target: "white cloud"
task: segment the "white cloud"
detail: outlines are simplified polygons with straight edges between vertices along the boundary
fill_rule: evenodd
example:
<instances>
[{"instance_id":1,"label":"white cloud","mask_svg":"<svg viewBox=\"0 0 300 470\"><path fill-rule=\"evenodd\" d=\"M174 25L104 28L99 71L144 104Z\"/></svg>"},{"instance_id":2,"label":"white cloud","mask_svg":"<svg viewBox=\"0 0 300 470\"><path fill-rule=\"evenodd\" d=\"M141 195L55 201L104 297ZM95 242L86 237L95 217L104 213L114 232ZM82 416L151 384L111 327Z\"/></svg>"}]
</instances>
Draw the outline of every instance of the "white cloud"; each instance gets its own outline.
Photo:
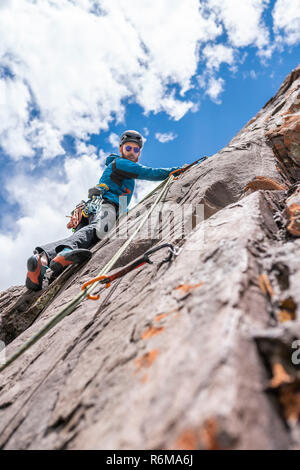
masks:
<instances>
[{"instance_id":1,"label":"white cloud","mask_svg":"<svg viewBox=\"0 0 300 470\"><path fill-rule=\"evenodd\" d=\"M0 27L0 65L10 71L10 78L1 79L1 107L0 144L13 158L32 157L38 149L44 158L52 158L58 154L65 154L60 141L66 133L78 139L86 139L89 134L108 129L112 120L123 122L125 109L123 102L127 98L141 105L146 113L164 111L177 121L192 108L193 103L183 97L191 85L191 80L197 69L199 41L212 40L222 32L213 15L204 14L197 0L148 1L102 0L50 0L22 1L12 0L1 4ZM38 109L38 114L33 120L29 113L30 108ZM172 85L178 85L181 97L176 96Z\"/></svg>"},{"instance_id":2,"label":"white cloud","mask_svg":"<svg viewBox=\"0 0 300 470\"><path fill-rule=\"evenodd\" d=\"M164 0L114 0L71 0L13 0L1 3L0 28L0 65L10 71L10 78L1 78L0 93L1 107L0 144L12 158L32 157L38 149L43 158L52 158L58 154L65 154L60 142L66 133L84 141L89 134L107 130L112 121L123 122L126 98L139 104L146 113L166 112L172 118L179 121L196 104L185 98L185 94L192 86L192 79L197 71L200 45L211 44L203 49L208 68L218 69L223 62L233 66L234 54L232 47L242 47L252 44L263 50L269 43L268 31L260 18L269 0L210 0L200 2L196 0ZM211 43L225 31L228 36L229 46ZM39 110L33 119L29 109ZM179 96L175 92L174 85L178 86Z\"/></svg>"},{"instance_id":3,"label":"white cloud","mask_svg":"<svg viewBox=\"0 0 300 470\"><path fill-rule=\"evenodd\" d=\"M230 65L234 64L234 49L230 47L226 46L222 44L217 44L213 45L209 44L203 49L202 53L205 60L207 68L213 70L219 70L219 68L222 63L226 63Z\"/></svg>"},{"instance_id":4,"label":"white cloud","mask_svg":"<svg viewBox=\"0 0 300 470\"><path fill-rule=\"evenodd\" d=\"M17 79L13 81L9 80L0 79L0 143L5 151L13 158L19 157L20 155L27 156L32 156L35 154L26 138L25 126L29 116L28 109L28 102L30 99L30 95L28 89L21 79Z\"/></svg>"},{"instance_id":5,"label":"white cloud","mask_svg":"<svg viewBox=\"0 0 300 470\"><path fill-rule=\"evenodd\" d=\"M229 67L229 69L232 73L234 76L238 71L238 67L237 65L233 65Z\"/></svg>"},{"instance_id":6,"label":"white cloud","mask_svg":"<svg viewBox=\"0 0 300 470\"><path fill-rule=\"evenodd\" d=\"M209 96L211 100L218 104L221 104L220 95L224 90L225 82L222 77L217 77L221 64L227 64L234 75L238 69L237 63L243 63L247 53L240 54L240 49L250 45L257 47L259 55L263 61L272 54L274 47L270 43L269 32L262 18L263 13L269 4L269 0L207 0L206 5L210 12L214 12L216 16L216 21L222 25L227 35L227 43L209 43L205 45L201 52L201 60L205 63L205 67L200 75L197 76L199 87L205 89L205 94ZM251 74L253 79L255 70Z\"/></svg>"},{"instance_id":7,"label":"white cloud","mask_svg":"<svg viewBox=\"0 0 300 470\"><path fill-rule=\"evenodd\" d=\"M37 149L41 149L42 154L42 158L47 159L52 158L58 155L65 155L65 151L61 145L61 140L62 136L58 128L52 125L48 122L43 122L38 119L34 119L29 126L25 129L25 134L27 141L31 143L32 148Z\"/></svg>"},{"instance_id":8,"label":"white cloud","mask_svg":"<svg viewBox=\"0 0 300 470\"><path fill-rule=\"evenodd\" d=\"M208 87L206 91L206 92L210 97L216 104L220 104L221 102L219 98L219 96L224 90L224 80L221 78L215 79L217 78L211 77L210 78L208 82Z\"/></svg>"},{"instance_id":9,"label":"white cloud","mask_svg":"<svg viewBox=\"0 0 300 470\"><path fill-rule=\"evenodd\" d=\"M198 76L197 78L200 89L201 88L205 89L205 94L209 96L211 100L215 102L217 104L221 104L221 100L220 100L219 96L224 90L225 81L220 77L218 78L215 77L214 74L209 71L205 71L203 74Z\"/></svg>"},{"instance_id":10,"label":"white cloud","mask_svg":"<svg viewBox=\"0 0 300 470\"><path fill-rule=\"evenodd\" d=\"M119 148L119 143L120 139L118 135L115 133L111 133L109 136L108 140L111 145L115 148Z\"/></svg>"},{"instance_id":11,"label":"white cloud","mask_svg":"<svg viewBox=\"0 0 300 470\"><path fill-rule=\"evenodd\" d=\"M109 155L102 149L99 150L99 155L100 159L104 159Z\"/></svg>"},{"instance_id":12,"label":"white cloud","mask_svg":"<svg viewBox=\"0 0 300 470\"><path fill-rule=\"evenodd\" d=\"M231 44L236 47L244 47L250 45L255 45L259 48L262 48L268 45L269 41L269 33L266 26L262 20L262 14L264 10L269 4L269 0L208 0L207 5L216 13L218 20L222 21Z\"/></svg>"},{"instance_id":13,"label":"white cloud","mask_svg":"<svg viewBox=\"0 0 300 470\"><path fill-rule=\"evenodd\" d=\"M77 155L91 155L96 153L97 149L95 146L89 144L88 146L85 142L78 140L75 142L76 146L76 151ZM101 148L100 151L101 153ZM100 156L101 158L101 155Z\"/></svg>"},{"instance_id":14,"label":"white cloud","mask_svg":"<svg viewBox=\"0 0 300 470\"><path fill-rule=\"evenodd\" d=\"M177 135L172 132L168 132L170 133L157 133L155 134L155 138L161 143L166 143L171 141L177 138Z\"/></svg>"},{"instance_id":15,"label":"white cloud","mask_svg":"<svg viewBox=\"0 0 300 470\"><path fill-rule=\"evenodd\" d=\"M71 231L66 229L67 219L66 217L80 200L87 199L87 189L97 183L104 167L104 160L100 160L94 153L76 158L69 158L65 160L63 172L56 167L51 168L51 175L39 178L34 177L22 172L18 172L7 182L6 187L10 201L18 203L20 207L21 215L15 223L13 233L0 233L0 242L2 247L1 254L0 291L12 285L23 284L26 276L26 260L32 253L35 246L64 238L71 235ZM60 178L60 173L65 173L64 178Z\"/></svg>"},{"instance_id":16,"label":"white cloud","mask_svg":"<svg viewBox=\"0 0 300 470\"><path fill-rule=\"evenodd\" d=\"M243 78L245 79L249 78L249 77L253 79L257 79L258 75L256 71L255 73L255 70L252 69L252 70L244 72L243 73Z\"/></svg>"},{"instance_id":17,"label":"white cloud","mask_svg":"<svg viewBox=\"0 0 300 470\"><path fill-rule=\"evenodd\" d=\"M300 40L300 4L299 0L277 0L272 15L273 15L274 29L277 36L277 41L283 41L290 45L296 45Z\"/></svg>"}]
</instances>

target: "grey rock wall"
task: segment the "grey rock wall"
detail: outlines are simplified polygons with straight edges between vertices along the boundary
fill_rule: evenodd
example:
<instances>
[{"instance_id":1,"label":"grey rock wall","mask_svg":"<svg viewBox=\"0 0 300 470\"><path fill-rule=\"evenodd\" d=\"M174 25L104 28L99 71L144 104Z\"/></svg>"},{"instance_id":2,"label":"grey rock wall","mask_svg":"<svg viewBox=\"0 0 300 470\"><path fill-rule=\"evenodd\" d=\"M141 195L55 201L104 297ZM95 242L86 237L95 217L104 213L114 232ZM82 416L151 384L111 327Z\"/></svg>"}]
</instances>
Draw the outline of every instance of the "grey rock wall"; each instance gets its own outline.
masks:
<instances>
[{"instance_id":1,"label":"grey rock wall","mask_svg":"<svg viewBox=\"0 0 300 470\"><path fill-rule=\"evenodd\" d=\"M7 449L290 449L299 447L300 384L299 365L292 362L293 344L299 337L300 267L297 213L298 192L300 182L299 127L300 66L287 78L275 97L218 153L199 165L188 170L173 183L160 206L163 215L171 211L171 229L165 218L160 226L158 210L151 220L158 230L149 237L146 228L120 258L115 268L124 266L152 247L165 242L173 242L182 248L180 254L169 264L145 265L122 278L106 301L111 288L102 292L100 301L85 300L68 316L0 375L0 448ZM125 240L112 235L95 245L93 258L83 267L69 269L43 293L28 293L23 287L13 287L0 295L1 321L0 339L8 343L6 353L9 357L78 293L83 283L96 275ZM203 206L203 218L200 212L189 215L192 231L181 234L180 209ZM136 223L155 199L155 194L130 213L129 223Z\"/></svg>"}]
</instances>

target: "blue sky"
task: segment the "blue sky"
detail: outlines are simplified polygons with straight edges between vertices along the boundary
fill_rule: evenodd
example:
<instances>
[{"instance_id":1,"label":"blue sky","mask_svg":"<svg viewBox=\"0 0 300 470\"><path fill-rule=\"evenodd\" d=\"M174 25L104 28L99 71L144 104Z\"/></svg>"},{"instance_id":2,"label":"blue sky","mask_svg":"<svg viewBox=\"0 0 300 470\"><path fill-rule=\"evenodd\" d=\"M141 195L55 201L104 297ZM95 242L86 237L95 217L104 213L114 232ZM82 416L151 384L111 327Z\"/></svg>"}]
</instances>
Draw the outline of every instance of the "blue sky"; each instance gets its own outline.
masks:
<instances>
[{"instance_id":1,"label":"blue sky","mask_svg":"<svg viewBox=\"0 0 300 470\"><path fill-rule=\"evenodd\" d=\"M26 260L35 245L68 235L65 217L77 202L86 197L87 188L99 181L104 165L105 155L117 151L115 144L118 136L127 128L140 130L147 139L140 163L161 168L190 162L203 155L212 155L225 146L277 91L285 77L300 61L300 0L187 0L184 4L179 0L117 0L113 3L106 0L55 0L49 1L13 0L0 5L0 154L0 239L3 250L0 259L3 268L0 277L0 290L24 281ZM135 202L152 188L154 184L140 182L137 187Z\"/></svg>"},{"instance_id":2,"label":"blue sky","mask_svg":"<svg viewBox=\"0 0 300 470\"><path fill-rule=\"evenodd\" d=\"M127 105L126 110L126 123L130 128L138 129L142 132L145 127L150 131L142 156L141 163L151 166L166 166L179 165L195 160L198 156L207 155L213 155L226 145L234 136L266 103L278 90L283 81L290 72L294 68L300 63L300 46L298 45L275 55L266 65L261 64L251 49L248 52L248 57L235 74L225 69L220 71L226 83L225 89L220 98L222 102L216 105L208 96L202 97L199 109L196 113L188 113L181 119L175 122L163 112L156 115L144 116L142 108L136 105ZM119 134L123 132L125 126L121 124L117 126L111 126L109 132L105 132L91 138L91 142L109 152L118 150L113 150L107 141L111 132ZM157 132L164 133L172 132L178 136L172 141L162 144L154 137ZM251 70L255 72L255 79L250 74Z\"/></svg>"}]
</instances>

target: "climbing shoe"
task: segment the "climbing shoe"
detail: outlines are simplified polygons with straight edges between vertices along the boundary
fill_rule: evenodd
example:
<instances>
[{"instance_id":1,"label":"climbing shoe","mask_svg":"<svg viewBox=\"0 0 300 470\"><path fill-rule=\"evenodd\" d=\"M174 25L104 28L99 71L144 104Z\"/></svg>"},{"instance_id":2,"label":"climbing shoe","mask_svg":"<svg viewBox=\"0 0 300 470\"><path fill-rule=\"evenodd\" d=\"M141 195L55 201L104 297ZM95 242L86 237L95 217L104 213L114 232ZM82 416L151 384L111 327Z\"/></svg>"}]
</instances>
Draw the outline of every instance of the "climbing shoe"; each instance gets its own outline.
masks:
<instances>
[{"instance_id":1,"label":"climbing shoe","mask_svg":"<svg viewBox=\"0 0 300 470\"><path fill-rule=\"evenodd\" d=\"M45 273L48 268L46 259L46 255L43 253L34 253L27 261L27 275L25 283L26 287L30 290L37 291L42 289L42 284Z\"/></svg>"},{"instance_id":2,"label":"climbing shoe","mask_svg":"<svg viewBox=\"0 0 300 470\"><path fill-rule=\"evenodd\" d=\"M56 256L50 263L50 269L57 275L61 273L66 267L75 264L79 264L90 259L91 259L92 255L91 251L86 249L75 249L71 250L70 248L65 248L60 252Z\"/></svg>"}]
</instances>

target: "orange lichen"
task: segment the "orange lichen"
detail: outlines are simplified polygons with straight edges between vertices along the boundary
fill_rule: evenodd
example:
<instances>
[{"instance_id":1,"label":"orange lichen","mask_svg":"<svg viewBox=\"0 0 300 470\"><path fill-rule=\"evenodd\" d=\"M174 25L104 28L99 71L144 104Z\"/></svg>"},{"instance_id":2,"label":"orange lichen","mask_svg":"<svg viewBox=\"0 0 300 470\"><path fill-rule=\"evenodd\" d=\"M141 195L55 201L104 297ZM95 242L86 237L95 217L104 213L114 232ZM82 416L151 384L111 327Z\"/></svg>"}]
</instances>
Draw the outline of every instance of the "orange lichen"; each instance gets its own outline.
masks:
<instances>
[{"instance_id":1,"label":"orange lichen","mask_svg":"<svg viewBox=\"0 0 300 470\"><path fill-rule=\"evenodd\" d=\"M279 322L284 322L291 321L295 320L295 314L292 313L287 310L280 310L277 315L277 317Z\"/></svg>"},{"instance_id":2,"label":"orange lichen","mask_svg":"<svg viewBox=\"0 0 300 470\"><path fill-rule=\"evenodd\" d=\"M211 419L206 420L201 430L201 439L206 450L219 450L220 448L218 441L217 442L218 426L217 421L213 418L209 418Z\"/></svg>"},{"instance_id":3,"label":"orange lichen","mask_svg":"<svg viewBox=\"0 0 300 470\"><path fill-rule=\"evenodd\" d=\"M289 384L284 386L279 392L279 401L283 408L285 418L289 423L294 424L298 422L300 417L300 395L299 384Z\"/></svg>"},{"instance_id":4,"label":"orange lichen","mask_svg":"<svg viewBox=\"0 0 300 470\"><path fill-rule=\"evenodd\" d=\"M284 112L286 113L282 113L282 116L286 116L283 120L283 121L280 127L273 128L266 132L266 134L265 134L267 138L273 138L279 136L283 136L285 143L286 143L290 143L290 139L292 135L297 143L298 139L296 133L300 131L299 130L300 120L299 115L293 115L291 116L289 112ZM287 142L285 140L287 138Z\"/></svg>"},{"instance_id":5,"label":"orange lichen","mask_svg":"<svg viewBox=\"0 0 300 470\"><path fill-rule=\"evenodd\" d=\"M214 450L229 449L229 446L223 446L220 442L219 436L220 434L219 425L216 418L213 417L206 420L203 424L200 429L194 428L190 428L183 431L177 438L174 445L172 445L172 449L181 450L195 450L199 449Z\"/></svg>"},{"instance_id":6,"label":"orange lichen","mask_svg":"<svg viewBox=\"0 0 300 470\"><path fill-rule=\"evenodd\" d=\"M300 205L298 204L293 203L287 206L287 211L288 215L293 216L300 216Z\"/></svg>"},{"instance_id":7,"label":"orange lichen","mask_svg":"<svg viewBox=\"0 0 300 470\"><path fill-rule=\"evenodd\" d=\"M144 331L141 336L143 340L149 339L150 338L163 332L164 328L165 327L150 327L145 330Z\"/></svg>"},{"instance_id":8,"label":"orange lichen","mask_svg":"<svg viewBox=\"0 0 300 470\"><path fill-rule=\"evenodd\" d=\"M292 312L295 312L296 310L296 305L292 296L290 296L281 301L280 306L281 307L288 310Z\"/></svg>"},{"instance_id":9,"label":"orange lichen","mask_svg":"<svg viewBox=\"0 0 300 470\"><path fill-rule=\"evenodd\" d=\"M173 313L178 312L178 309L174 309L170 311L165 313L157 314L154 319L155 322L159 322L165 318L169 316Z\"/></svg>"},{"instance_id":10,"label":"orange lichen","mask_svg":"<svg viewBox=\"0 0 300 470\"><path fill-rule=\"evenodd\" d=\"M156 315L156 317L154 319L155 322L159 322L163 319L167 317L170 314L168 313L162 313L164 314L160 314Z\"/></svg>"},{"instance_id":11,"label":"orange lichen","mask_svg":"<svg viewBox=\"0 0 300 470\"><path fill-rule=\"evenodd\" d=\"M276 388L283 384L285 384L293 382L293 378L287 374L281 363L274 363L272 368L273 376L273 377L270 382L270 387L272 388Z\"/></svg>"},{"instance_id":12,"label":"orange lichen","mask_svg":"<svg viewBox=\"0 0 300 470\"><path fill-rule=\"evenodd\" d=\"M278 165L276 165L276 168L277 170L283 178L284 179L286 178L286 174L285 176L283 169Z\"/></svg>"},{"instance_id":13,"label":"orange lichen","mask_svg":"<svg viewBox=\"0 0 300 470\"><path fill-rule=\"evenodd\" d=\"M296 305L292 297L291 296L281 301L280 306L281 310L278 312L277 317L280 322L290 321L296 319Z\"/></svg>"},{"instance_id":14,"label":"orange lichen","mask_svg":"<svg viewBox=\"0 0 300 470\"><path fill-rule=\"evenodd\" d=\"M141 381L143 383L145 383L149 381L149 375L150 374L146 373L142 376Z\"/></svg>"},{"instance_id":15,"label":"orange lichen","mask_svg":"<svg viewBox=\"0 0 300 470\"><path fill-rule=\"evenodd\" d=\"M158 350L157 349L153 349L135 360L136 368L136 373L144 368L148 368L153 364L156 359L158 354Z\"/></svg>"},{"instance_id":16,"label":"orange lichen","mask_svg":"<svg viewBox=\"0 0 300 470\"><path fill-rule=\"evenodd\" d=\"M289 223L287 227L287 230L294 236L300 236L300 206L299 204L291 203L287 208L287 214L289 219Z\"/></svg>"},{"instance_id":17,"label":"orange lichen","mask_svg":"<svg viewBox=\"0 0 300 470\"><path fill-rule=\"evenodd\" d=\"M284 130L289 130L288 127L289 126L295 127L295 130L299 130L299 128L300 120L299 115L289 115L293 113L288 112L292 110L290 110L285 113L286 116L284 120L284 124L281 127L281 132Z\"/></svg>"},{"instance_id":18,"label":"orange lichen","mask_svg":"<svg viewBox=\"0 0 300 470\"><path fill-rule=\"evenodd\" d=\"M245 186L244 191L246 191L250 189L254 191L261 190L286 190L287 186L282 184L271 178L266 177L262 176L258 176L253 180L251 181Z\"/></svg>"},{"instance_id":19,"label":"orange lichen","mask_svg":"<svg viewBox=\"0 0 300 470\"><path fill-rule=\"evenodd\" d=\"M294 159L299 158L300 144L300 114L286 115L286 112L282 114L287 116L282 118L282 122L280 126L270 129L266 134L267 139L271 142L274 154L280 160L285 162L289 166L293 167L295 162ZM298 110L299 104L294 103L288 111L290 113Z\"/></svg>"},{"instance_id":20,"label":"orange lichen","mask_svg":"<svg viewBox=\"0 0 300 470\"><path fill-rule=\"evenodd\" d=\"M266 273L263 273L258 277L259 285L264 294L268 295L271 299L274 294L273 287L272 289L271 283Z\"/></svg>"},{"instance_id":21,"label":"orange lichen","mask_svg":"<svg viewBox=\"0 0 300 470\"><path fill-rule=\"evenodd\" d=\"M288 222L287 230L291 235L299 237L300 235L300 187L297 188L297 189L286 201L287 206L286 211Z\"/></svg>"},{"instance_id":22,"label":"orange lichen","mask_svg":"<svg viewBox=\"0 0 300 470\"><path fill-rule=\"evenodd\" d=\"M175 290L181 290L185 293L189 291L198 287L199 287L203 286L203 282L201 282L197 284L182 284L176 287Z\"/></svg>"},{"instance_id":23,"label":"orange lichen","mask_svg":"<svg viewBox=\"0 0 300 470\"><path fill-rule=\"evenodd\" d=\"M197 450L198 448L198 443L199 439L195 430L191 429L190 430L186 430L181 433L178 437L176 441L174 446L172 446L173 449L180 450Z\"/></svg>"},{"instance_id":24,"label":"orange lichen","mask_svg":"<svg viewBox=\"0 0 300 470\"><path fill-rule=\"evenodd\" d=\"M289 201L290 201L295 198L298 197L298 196L300 192L300 186L291 196L286 199L286 202L289 203Z\"/></svg>"}]
</instances>

